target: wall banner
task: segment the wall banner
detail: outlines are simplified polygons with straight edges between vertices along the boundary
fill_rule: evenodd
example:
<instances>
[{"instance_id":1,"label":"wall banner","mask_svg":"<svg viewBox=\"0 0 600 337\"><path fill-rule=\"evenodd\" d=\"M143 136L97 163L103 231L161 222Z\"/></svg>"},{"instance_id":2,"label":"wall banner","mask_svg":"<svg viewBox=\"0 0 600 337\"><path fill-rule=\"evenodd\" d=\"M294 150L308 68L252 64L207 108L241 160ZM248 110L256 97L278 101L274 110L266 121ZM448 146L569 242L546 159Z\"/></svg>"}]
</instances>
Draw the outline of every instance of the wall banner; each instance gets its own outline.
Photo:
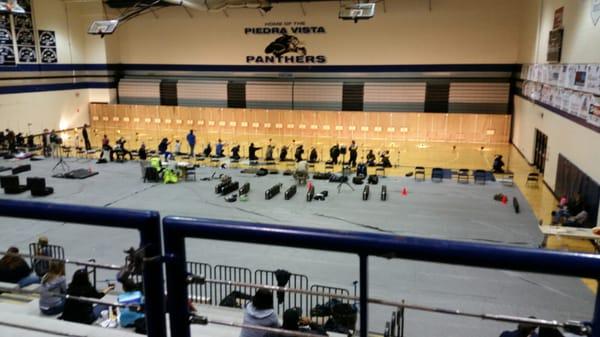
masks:
<instances>
[{"instance_id":1,"label":"wall banner","mask_svg":"<svg viewBox=\"0 0 600 337\"><path fill-rule=\"evenodd\" d=\"M39 30L38 32L40 44L40 53L41 63L57 63L56 37L54 31L44 30Z\"/></svg>"},{"instance_id":2,"label":"wall banner","mask_svg":"<svg viewBox=\"0 0 600 337\"><path fill-rule=\"evenodd\" d=\"M600 0L592 0L591 9L591 15L594 25L596 25L600 19Z\"/></svg>"},{"instance_id":3,"label":"wall banner","mask_svg":"<svg viewBox=\"0 0 600 337\"><path fill-rule=\"evenodd\" d=\"M265 45L260 47L264 49L262 54L246 55L246 63L251 64L323 64L327 62L326 55L314 54L304 39L312 36L326 34L326 29L322 26L310 26L303 22L270 22L261 27L244 27L244 34L247 36L261 36L266 35L272 37L270 41Z\"/></svg>"}]
</instances>

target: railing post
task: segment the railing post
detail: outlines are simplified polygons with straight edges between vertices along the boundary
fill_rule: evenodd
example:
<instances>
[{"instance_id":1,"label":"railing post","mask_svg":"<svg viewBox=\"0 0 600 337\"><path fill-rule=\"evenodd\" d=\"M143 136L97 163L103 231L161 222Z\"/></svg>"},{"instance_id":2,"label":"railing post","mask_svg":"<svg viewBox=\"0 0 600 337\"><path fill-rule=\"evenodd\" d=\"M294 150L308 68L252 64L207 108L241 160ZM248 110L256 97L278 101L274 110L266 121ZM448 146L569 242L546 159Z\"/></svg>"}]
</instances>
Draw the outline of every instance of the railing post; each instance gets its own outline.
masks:
<instances>
[{"instance_id":1,"label":"railing post","mask_svg":"<svg viewBox=\"0 0 600 337\"><path fill-rule=\"evenodd\" d=\"M162 337L166 335L166 323L164 293L164 283L162 263L160 259L154 259L144 264L143 272L143 280L145 297L147 333L149 337ZM162 257L162 239L160 221L160 217L158 213L154 213L146 226L140 228L141 246L145 248L146 258Z\"/></svg>"},{"instance_id":2,"label":"railing post","mask_svg":"<svg viewBox=\"0 0 600 337\"><path fill-rule=\"evenodd\" d=\"M168 230L169 226L163 223L164 227L164 245L166 261L167 289L167 311L169 312L171 336L184 337L190 337L189 314L187 303L188 302L186 266L185 245L184 237L173 231Z\"/></svg>"},{"instance_id":3,"label":"railing post","mask_svg":"<svg viewBox=\"0 0 600 337\"><path fill-rule=\"evenodd\" d=\"M360 283L359 281L360 293L360 337L368 337L368 255L364 254L359 254L360 268Z\"/></svg>"},{"instance_id":4,"label":"railing post","mask_svg":"<svg viewBox=\"0 0 600 337\"><path fill-rule=\"evenodd\" d=\"M596 302L595 300L595 302L594 315L592 321L592 337L600 337L600 279L597 280Z\"/></svg>"}]
</instances>

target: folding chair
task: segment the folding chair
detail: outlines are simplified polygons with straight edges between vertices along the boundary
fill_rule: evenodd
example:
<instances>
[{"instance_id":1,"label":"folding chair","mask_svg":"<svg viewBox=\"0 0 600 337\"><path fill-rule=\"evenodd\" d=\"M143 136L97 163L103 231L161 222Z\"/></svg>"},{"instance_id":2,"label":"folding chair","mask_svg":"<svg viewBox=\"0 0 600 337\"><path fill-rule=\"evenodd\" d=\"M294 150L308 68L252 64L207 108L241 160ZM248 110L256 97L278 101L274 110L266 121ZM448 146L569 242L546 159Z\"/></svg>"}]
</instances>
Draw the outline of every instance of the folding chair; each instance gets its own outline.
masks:
<instances>
[{"instance_id":1,"label":"folding chair","mask_svg":"<svg viewBox=\"0 0 600 337\"><path fill-rule=\"evenodd\" d=\"M414 172L415 180L419 180L425 181L425 168L421 166L417 166L416 168L415 166L415 174ZM419 175L421 178L419 179Z\"/></svg>"},{"instance_id":2,"label":"folding chair","mask_svg":"<svg viewBox=\"0 0 600 337\"><path fill-rule=\"evenodd\" d=\"M468 184L469 182L469 169L463 168L462 168L458 170L457 181L457 183L464 183Z\"/></svg>"}]
</instances>

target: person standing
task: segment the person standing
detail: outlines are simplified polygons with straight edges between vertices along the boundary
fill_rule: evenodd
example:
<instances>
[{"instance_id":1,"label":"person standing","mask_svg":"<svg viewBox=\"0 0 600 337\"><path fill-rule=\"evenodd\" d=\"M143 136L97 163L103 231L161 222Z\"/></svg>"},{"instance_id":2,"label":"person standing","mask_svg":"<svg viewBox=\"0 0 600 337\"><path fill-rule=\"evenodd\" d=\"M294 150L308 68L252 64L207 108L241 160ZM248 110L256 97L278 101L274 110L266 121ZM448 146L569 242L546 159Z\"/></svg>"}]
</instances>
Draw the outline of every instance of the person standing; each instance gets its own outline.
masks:
<instances>
[{"instance_id":1,"label":"person standing","mask_svg":"<svg viewBox=\"0 0 600 337\"><path fill-rule=\"evenodd\" d=\"M46 127L43 131L42 139L42 143L43 151L45 157L50 157L51 153L50 144L50 133L48 129Z\"/></svg>"},{"instance_id":2,"label":"person standing","mask_svg":"<svg viewBox=\"0 0 600 337\"><path fill-rule=\"evenodd\" d=\"M190 151L190 156L194 157L194 149L196 142L196 137L192 130L191 129L186 138L189 145Z\"/></svg>"},{"instance_id":3,"label":"person standing","mask_svg":"<svg viewBox=\"0 0 600 337\"><path fill-rule=\"evenodd\" d=\"M332 164L337 165L338 163L338 158L340 154L339 144L336 143L335 145L331 147L330 151L330 155L332 163Z\"/></svg>"},{"instance_id":4,"label":"person standing","mask_svg":"<svg viewBox=\"0 0 600 337\"><path fill-rule=\"evenodd\" d=\"M351 167L356 167L357 156L357 152L358 148L354 140L353 139L349 148L350 156L349 165L350 163Z\"/></svg>"},{"instance_id":5,"label":"person standing","mask_svg":"<svg viewBox=\"0 0 600 337\"><path fill-rule=\"evenodd\" d=\"M83 127L82 132L82 136L84 140L85 146L86 151L92 150L91 149L91 144L89 140L89 137L87 129L87 124L84 124Z\"/></svg>"}]
</instances>

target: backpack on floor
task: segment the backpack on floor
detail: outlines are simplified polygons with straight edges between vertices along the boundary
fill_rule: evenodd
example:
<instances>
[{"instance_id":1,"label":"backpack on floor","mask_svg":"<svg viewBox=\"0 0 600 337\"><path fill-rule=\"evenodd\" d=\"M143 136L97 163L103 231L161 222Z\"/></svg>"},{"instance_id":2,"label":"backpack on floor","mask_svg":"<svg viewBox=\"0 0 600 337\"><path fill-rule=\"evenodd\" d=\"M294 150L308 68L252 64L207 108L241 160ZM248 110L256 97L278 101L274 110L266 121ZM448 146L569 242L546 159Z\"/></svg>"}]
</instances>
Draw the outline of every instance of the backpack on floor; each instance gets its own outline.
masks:
<instances>
[{"instance_id":1,"label":"backpack on floor","mask_svg":"<svg viewBox=\"0 0 600 337\"><path fill-rule=\"evenodd\" d=\"M374 185L378 184L379 177L376 175L371 175L369 176L368 177L368 183Z\"/></svg>"}]
</instances>

